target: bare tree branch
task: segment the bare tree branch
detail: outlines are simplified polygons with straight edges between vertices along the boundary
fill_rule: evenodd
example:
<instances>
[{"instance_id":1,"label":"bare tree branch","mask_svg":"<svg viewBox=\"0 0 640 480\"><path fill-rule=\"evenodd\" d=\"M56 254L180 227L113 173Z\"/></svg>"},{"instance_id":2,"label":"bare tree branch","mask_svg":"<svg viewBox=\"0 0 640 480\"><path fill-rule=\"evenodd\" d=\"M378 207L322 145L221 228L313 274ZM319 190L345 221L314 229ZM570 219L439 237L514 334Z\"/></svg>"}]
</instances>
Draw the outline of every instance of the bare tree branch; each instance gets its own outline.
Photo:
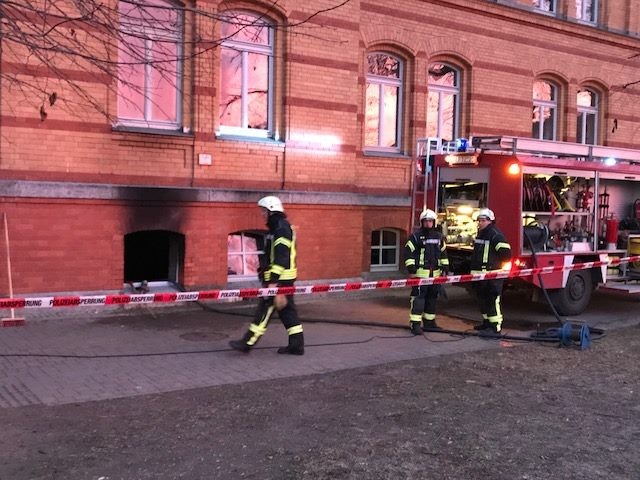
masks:
<instances>
[{"instance_id":1,"label":"bare tree branch","mask_svg":"<svg viewBox=\"0 0 640 480\"><path fill-rule=\"evenodd\" d=\"M631 82L624 84L623 84L622 88L625 89L628 87L635 85L640 83L640 80L635 81Z\"/></svg>"},{"instance_id":2,"label":"bare tree branch","mask_svg":"<svg viewBox=\"0 0 640 480\"><path fill-rule=\"evenodd\" d=\"M0 81L12 100L19 96L30 102L44 121L51 107L65 108L74 115L87 116L87 107L113 121L114 112L110 112L107 98L118 98L126 108L140 108L136 97L149 97L149 91L140 81L140 72L147 72L143 77L181 89L181 70L186 63L208 53L241 32L266 27L290 31L303 25L319 15L344 7L351 0L341 0L335 5L310 13L305 19L295 22L274 22L271 15L276 9L280 0L273 0L264 14L251 17L230 14L225 1L217 9L181 5L165 0L0 0L0 44L2 59ZM202 31L196 27L204 20L213 24L230 23L235 25L229 34L214 36L214 29ZM19 106L5 100L2 105L16 113ZM183 34L188 29L194 29L193 40ZM157 99L147 98L157 108L162 108ZM122 98L122 91L129 92L129 98ZM311 35L298 29L295 34Z\"/></svg>"}]
</instances>

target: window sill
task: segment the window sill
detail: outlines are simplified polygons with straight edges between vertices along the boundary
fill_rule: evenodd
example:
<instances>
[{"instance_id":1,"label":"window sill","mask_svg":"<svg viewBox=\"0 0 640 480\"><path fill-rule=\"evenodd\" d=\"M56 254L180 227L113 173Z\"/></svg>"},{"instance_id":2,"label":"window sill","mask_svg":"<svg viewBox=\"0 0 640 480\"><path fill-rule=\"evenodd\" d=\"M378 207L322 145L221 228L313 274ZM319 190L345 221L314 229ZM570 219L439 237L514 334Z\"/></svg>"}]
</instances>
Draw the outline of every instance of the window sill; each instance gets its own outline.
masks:
<instances>
[{"instance_id":1,"label":"window sill","mask_svg":"<svg viewBox=\"0 0 640 480\"><path fill-rule=\"evenodd\" d=\"M391 265L385 266L387 265L383 266L371 266L370 269L371 267L370 273L374 273L393 272L398 272L399 270L399 266L397 265Z\"/></svg>"},{"instance_id":2,"label":"window sill","mask_svg":"<svg viewBox=\"0 0 640 480\"><path fill-rule=\"evenodd\" d=\"M382 151L364 150L362 155L366 157L379 158L391 158L406 159L410 159L411 157L403 153L399 152L386 152Z\"/></svg>"},{"instance_id":3,"label":"window sill","mask_svg":"<svg viewBox=\"0 0 640 480\"><path fill-rule=\"evenodd\" d=\"M534 7L531 7L531 11L538 14L556 18L560 18L560 15L556 12L542 9Z\"/></svg>"},{"instance_id":4,"label":"window sill","mask_svg":"<svg viewBox=\"0 0 640 480\"><path fill-rule=\"evenodd\" d=\"M215 134L215 138L218 140L225 141L248 142L257 143L262 143L274 145L284 146L286 144L282 141L276 140L272 138L262 137L248 136L233 134Z\"/></svg>"},{"instance_id":5,"label":"window sill","mask_svg":"<svg viewBox=\"0 0 640 480\"><path fill-rule=\"evenodd\" d=\"M575 19L575 23L582 25L593 27L595 28L600 27L597 21L586 20L580 19Z\"/></svg>"},{"instance_id":6,"label":"window sill","mask_svg":"<svg viewBox=\"0 0 640 480\"><path fill-rule=\"evenodd\" d=\"M257 279L257 275L246 276L238 275L228 275L227 279L227 283L236 285L238 284L242 284L242 286L247 288L260 287L262 286L261 282Z\"/></svg>"},{"instance_id":7,"label":"window sill","mask_svg":"<svg viewBox=\"0 0 640 480\"><path fill-rule=\"evenodd\" d=\"M390 279L394 280L407 278L406 272L401 271L397 269L396 270L382 271L376 271L362 272L362 277L364 281L374 281L381 280Z\"/></svg>"},{"instance_id":8,"label":"window sill","mask_svg":"<svg viewBox=\"0 0 640 480\"><path fill-rule=\"evenodd\" d=\"M128 133L133 133L155 135L160 135L176 137L184 137L189 138L193 137L193 133L190 131L186 132L182 129L167 129L148 127L144 127L124 125L114 125L111 130L115 132Z\"/></svg>"}]
</instances>

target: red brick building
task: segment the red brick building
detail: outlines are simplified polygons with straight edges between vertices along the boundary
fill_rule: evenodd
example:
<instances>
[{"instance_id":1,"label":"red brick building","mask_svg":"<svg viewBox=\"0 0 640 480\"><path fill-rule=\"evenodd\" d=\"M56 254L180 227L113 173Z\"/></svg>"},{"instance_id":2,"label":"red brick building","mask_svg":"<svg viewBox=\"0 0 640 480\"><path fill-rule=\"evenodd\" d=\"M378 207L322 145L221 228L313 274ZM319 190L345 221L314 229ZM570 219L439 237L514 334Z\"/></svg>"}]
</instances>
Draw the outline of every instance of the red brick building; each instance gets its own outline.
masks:
<instances>
[{"instance_id":1,"label":"red brick building","mask_svg":"<svg viewBox=\"0 0 640 480\"><path fill-rule=\"evenodd\" d=\"M410 192L416 139L429 136L452 137L500 134L635 148L640 144L640 3L629 0L482 1L458 0L361 0L257 1L214 1L180 2L153 0L142 10L111 0L119 31L117 38L85 12L69 12L86 21L62 22L54 11L42 17L1 6L17 28L35 27L81 41L91 51L109 52L114 68L102 71L96 62L58 55L47 61L30 54L10 33L3 36L0 126L0 205L8 220L14 293L121 290L124 282L167 281L197 289L250 280L264 225L255 202L263 195L279 195L298 233L300 281L347 278L400 271L400 250L410 225ZM8 276L3 264L0 275L0 294L8 295Z\"/></svg>"}]
</instances>

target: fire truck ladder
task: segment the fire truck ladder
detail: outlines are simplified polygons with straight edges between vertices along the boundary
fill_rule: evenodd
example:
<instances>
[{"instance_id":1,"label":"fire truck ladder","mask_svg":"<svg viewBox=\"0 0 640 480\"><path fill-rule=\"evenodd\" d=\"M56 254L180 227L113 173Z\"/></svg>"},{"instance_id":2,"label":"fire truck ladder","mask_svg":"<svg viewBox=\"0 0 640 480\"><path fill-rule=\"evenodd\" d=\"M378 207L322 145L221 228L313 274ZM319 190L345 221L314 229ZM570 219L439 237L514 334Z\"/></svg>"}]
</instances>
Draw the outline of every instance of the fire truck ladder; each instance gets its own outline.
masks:
<instances>
[{"instance_id":1,"label":"fire truck ladder","mask_svg":"<svg viewBox=\"0 0 640 480\"><path fill-rule=\"evenodd\" d=\"M623 162L631 164L640 164L640 150L565 142L506 136L476 136L471 139L472 147L484 151L492 151L509 152L513 154L524 153L535 155L553 157L569 157L581 160L598 160L613 159L618 163Z\"/></svg>"},{"instance_id":2,"label":"fire truck ladder","mask_svg":"<svg viewBox=\"0 0 640 480\"><path fill-rule=\"evenodd\" d=\"M447 153L455 151L455 142L445 141L438 137L430 137L417 140L416 154L412 187L411 206L411 227L414 230L420 227L420 223L419 218L422 211L427 208L427 191L433 188L432 181L432 175L430 157L435 154L443 153Z\"/></svg>"}]
</instances>

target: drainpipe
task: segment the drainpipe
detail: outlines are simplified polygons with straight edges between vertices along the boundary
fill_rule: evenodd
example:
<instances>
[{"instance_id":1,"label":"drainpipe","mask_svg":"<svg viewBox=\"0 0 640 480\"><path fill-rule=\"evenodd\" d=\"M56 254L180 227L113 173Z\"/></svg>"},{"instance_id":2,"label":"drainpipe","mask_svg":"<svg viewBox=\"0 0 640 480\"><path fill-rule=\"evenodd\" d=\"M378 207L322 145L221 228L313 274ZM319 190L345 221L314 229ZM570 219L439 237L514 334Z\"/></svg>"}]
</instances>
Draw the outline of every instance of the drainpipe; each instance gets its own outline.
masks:
<instances>
[{"instance_id":1,"label":"drainpipe","mask_svg":"<svg viewBox=\"0 0 640 480\"><path fill-rule=\"evenodd\" d=\"M284 146L282 154L282 177L280 190L285 190L286 180L286 169L287 135L289 126L289 122L285 120L284 125L283 138ZM291 62L287 61L285 63L283 78L284 84L285 98L289 98L289 94L291 93ZM290 113L290 107L287 103L283 102L285 111L283 113L285 117ZM287 47L290 47L290 39L287 37ZM284 58L288 58L286 54ZM283 30L288 32L288 29Z\"/></svg>"},{"instance_id":2,"label":"drainpipe","mask_svg":"<svg viewBox=\"0 0 640 480\"><path fill-rule=\"evenodd\" d=\"M194 188L195 178L195 154L196 132L197 132L196 125L198 102L195 101L195 94L196 74L197 70L196 65L199 60L199 56L195 55L196 43L196 27L197 29L196 15L193 10L191 13L191 55L189 55L191 58L190 67L191 71L190 94L190 126L192 138L191 149L192 162L191 163L191 175L190 186ZM184 55L184 47L183 49L183 57Z\"/></svg>"}]
</instances>

